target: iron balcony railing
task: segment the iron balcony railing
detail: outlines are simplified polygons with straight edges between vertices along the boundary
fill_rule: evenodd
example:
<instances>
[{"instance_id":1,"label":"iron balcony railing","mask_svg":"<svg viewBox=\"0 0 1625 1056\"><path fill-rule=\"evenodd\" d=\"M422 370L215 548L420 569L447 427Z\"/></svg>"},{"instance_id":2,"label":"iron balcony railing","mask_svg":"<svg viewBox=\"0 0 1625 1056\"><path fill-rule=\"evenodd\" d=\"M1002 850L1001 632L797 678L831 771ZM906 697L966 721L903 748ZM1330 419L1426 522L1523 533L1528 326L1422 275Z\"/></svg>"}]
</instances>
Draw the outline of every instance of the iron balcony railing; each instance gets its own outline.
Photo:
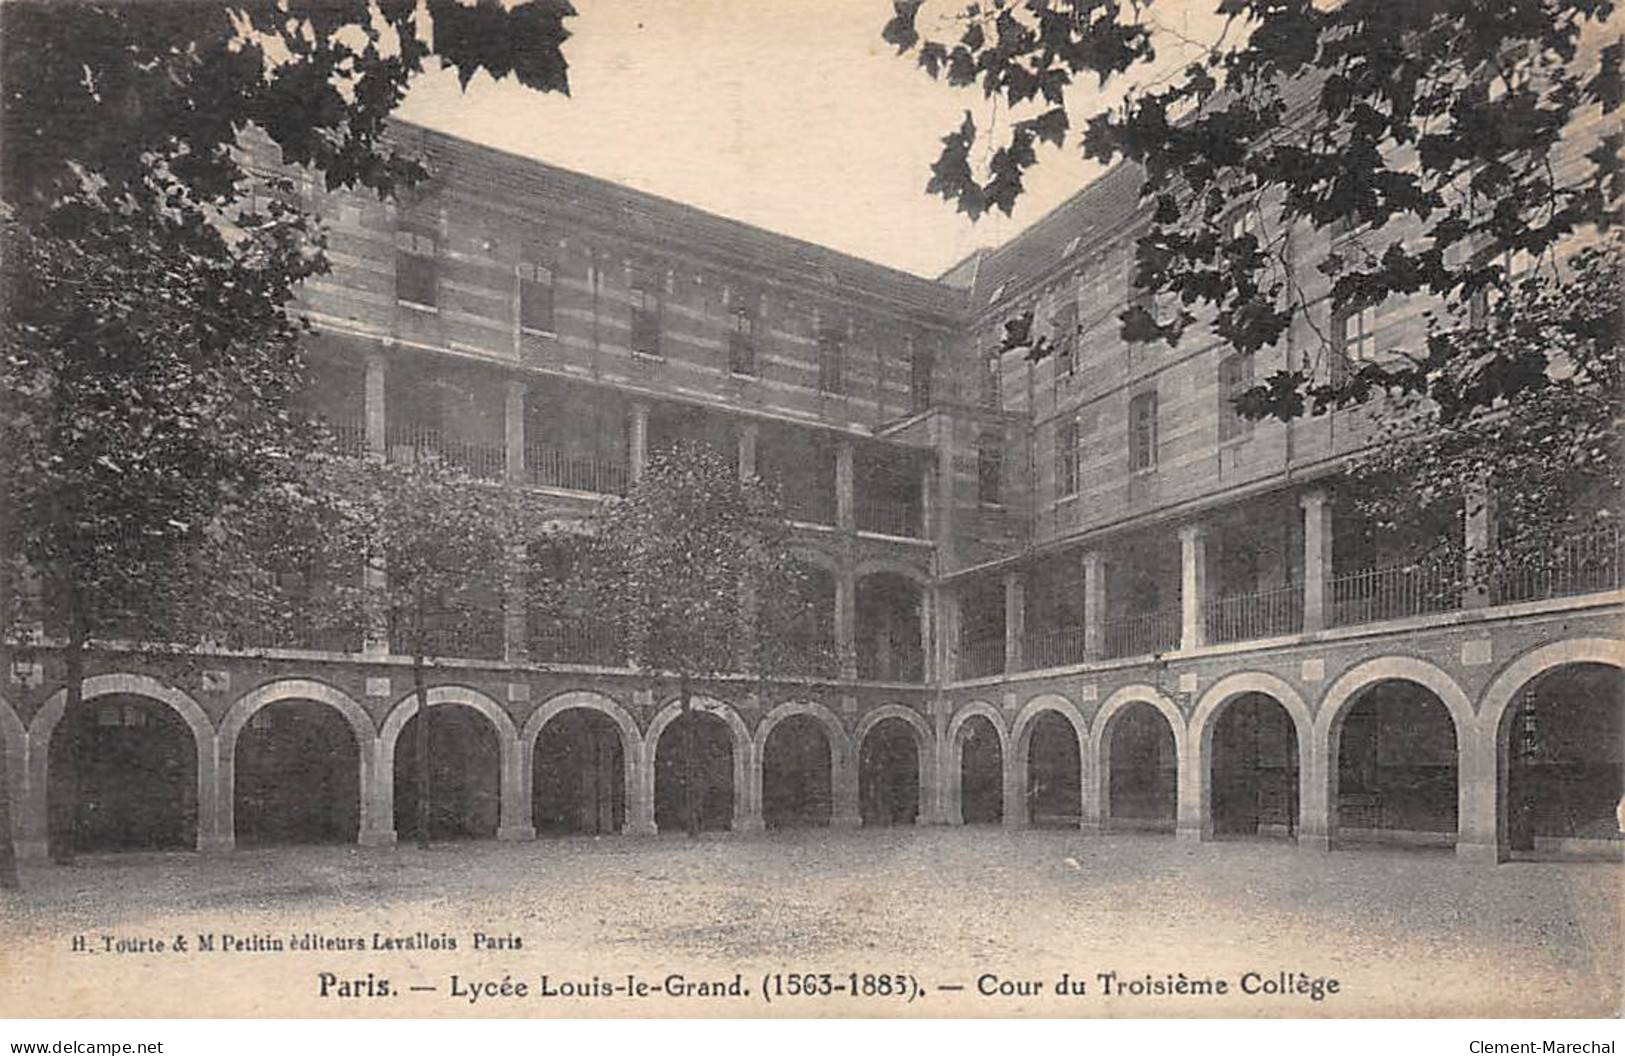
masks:
<instances>
[{"instance_id":1,"label":"iron balcony railing","mask_svg":"<svg viewBox=\"0 0 1625 1056\"><path fill-rule=\"evenodd\" d=\"M1005 640L1001 638L962 641L959 652L958 665L958 677L963 679L983 677L1003 673L1005 666Z\"/></svg>"},{"instance_id":2,"label":"iron balcony railing","mask_svg":"<svg viewBox=\"0 0 1625 1056\"><path fill-rule=\"evenodd\" d=\"M609 495L625 495L628 483L628 468L624 461L616 461L566 451L542 444L527 444L525 450L526 479L533 485Z\"/></svg>"},{"instance_id":3,"label":"iron balcony railing","mask_svg":"<svg viewBox=\"0 0 1625 1056\"><path fill-rule=\"evenodd\" d=\"M623 667L627 665L627 652L623 638L616 627L611 624L587 618L573 619L558 619L540 618L532 621L529 643L529 660L545 663L571 663L610 667Z\"/></svg>"},{"instance_id":4,"label":"iron balcony railing","mask_svg":"<svg viewBox=\"0 0 1625 1056\"><path fill-rule=\"evenodd\" d=\"M1333 625L1350 625L1453 611L1461 608L1463 599L1462 570L1455 562L1429 560L1417 563L1366 569L1333 577L1330 584L1329 622Z\"/></svg>"},{"instance_id":5,"label":"iron balcony railing","mask_svg":"<svg viewBox=\"0 0 1625 1056\"><path fill-rule=\"evenodd\" d=\"M1179 609L1168 609L1106 620L1102 624L1103 651L1106 657L1119 657L1166 652L1177 648L1180 644L1181 626L1181 613Z\"/></svg>"},{"instance_id":6,"label":"iron balcony railing","mask_svg":"<svg viewBox=\"0 0 1625 1056\"><path fill-rule=\"evenodd\" d=\"M1225 597L1209 601L1205 607L1207 640L1212 643L1236 642L1298 633L1303 627L1303 590L1301 585L1291 585L1275 589Z\"/></svg>"},{"instance_id":7,"label":"iron balcony railing","mask_svg":"<svg viewBox=\"0 0 1625 1056\"><path fill-rule=\"evenodd\" d=\"M386 447L391 461L410 463L426 453L434 454L476 478L500 481L506 474L506 451L503 445L484 443L448 437L437 430L410 423L390 426L386 431Z\"/></svg>"},{"instance_id":8,"label":"iron balcony railing","mask_svg":"<svg viewBox=\"0 0 1625 1056\"><path fill-rule=\"evenodd\" d=\"M856 501L854 510L856 526L859 530L903 538L919 538L923 535L918 506L910 503L876 498L861 498Z\"/></svg>"},{"instance_id":9,"label":"iron balcony railing","mask_svg":"<svg viewBox=\"0 0 1625 1056\"><path fill-rule=\"evenodd\" d=\"M796 522L832 526L835 522L835 504L833 492L814 489L800 490L786 487L782 492L784 507L790 519Z\"/></svg>"},{"instance_id":10,"label":"iron balcony railing","mask_svg":"<svg viewBox=\"0 0 1625 1056\"><path fill-rule=\"evenodd\" d=\"M1083 662L1086 658L1085 643L1085 628L1081 625L1073 625L1041 632L1030 633L1023 638L1022 657L1022 668L1029 670L1070 665Z\"/></svg>"},{"instance_id":11,"label":"iron balcony railing","mask_svg":"<svg viewBox=\"0 0 1625 1056\"><path fill-rule=\"evenodd\" d=\"M331 421L326 424L333 437L335 448L342 454L353 456L365 454L367 450L367 436L365 424L357 421Z\"/></svg>"},{"instance_id":12,"label":"iron balcony railing","mask_svg":"<svg viewBox=\"0 0 1625 1056\"><path fill-rule=\"evenodd\" d=\"M1496 605L1540 600L1620 589L1625 583L1625 531L1615 524L1560 537L1537 550L1518 553L1495 571L1491 595Z\"/></svg>"}]
</instances>

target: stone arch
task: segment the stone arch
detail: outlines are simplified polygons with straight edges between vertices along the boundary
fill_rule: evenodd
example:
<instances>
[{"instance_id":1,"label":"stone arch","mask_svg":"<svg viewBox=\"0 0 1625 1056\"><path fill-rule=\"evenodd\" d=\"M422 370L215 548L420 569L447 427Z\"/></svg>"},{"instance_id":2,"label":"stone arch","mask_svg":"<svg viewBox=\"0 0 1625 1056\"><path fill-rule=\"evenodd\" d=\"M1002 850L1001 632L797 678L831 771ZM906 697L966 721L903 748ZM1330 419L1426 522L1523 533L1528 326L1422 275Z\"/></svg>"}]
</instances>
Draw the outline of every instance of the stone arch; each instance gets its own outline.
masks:
<instances>
[{"instance_id":1,"label":"stone arch","mask_svg":"<svg viewBox=\"0 0 1625 1056\"><path fill-rule=\"evenodd\" d=\"M641 786L644 741L631 714L610 696L588 690L573 690L560 693L544 701L526 720L519 736L521 759L521 798L528 808L532 804L535 776L533 769L535 751L540 734L548 722L563 712L573 709L585 709L604 715L616 725L620 736L627 807L625 830L630 833L653 832L652 783L646 796Z\"/></svg>"},{"instance_id":2,"label":"stone arch","mask_svg":"<svg viewBox=\"0 0 1625 1056\"><path fill-rule=\"evenodd\" d=\"M966 722L974 716L982 716L990 721L999 740L1002 783L1003 815L1007 820L1015 816L1015 806L1012 802L1013 793L1011 781L1010 744L1008 727L998 709L986 701L973 700L957 710L949 722L941 749L947 754L943 764L944 810L949 824L962 824L961 800L962 796L963 733Z\"/></svg>"},{"instance_id":3,"label":"stone arch","mask_svg":"<svg viewBox=\"0 0 1625 1056\"><path fill-rule=\"evenodd\" d=\"M1298 757L1298 808L1297 831L1301 839L1310 820L1308 809L1317 781L1321 780L1325 760L1317 755L1314 718L1302 695L1287 681L1267 672L1243 671L1226 676L1214 683L1199 699L1189 722L1193 736L1190 741L1189 772L1181 775L1182 784L1188 781L1198 793L1199 825L1203 839L1212 837L1212 741L1217 719L1230 702L1244 694L1257 693L1270 697L1286 711L1294 724Z\"/></svg>"},{"instance_id":4,"label":"stone arch","mask_svg":"<svg viewBox=\"0 0 1625 1056\"><path fill-rule=\"evenodd\" d=\"M918 818L920 824L929 824L938 821L937 796L939 777L937 771L938 754L935 749L932 726L917 712L900 704L886 704L867 712L859 721L852 738L854 759L861 753L864 740L880 722L890 719L901 720L913 730L917 744L919 789Z\"/></svg>"},{"instance_id":5,"label":"stone arch","mask_svg":"<svg viewBox=\"0 0 1625 1056\"><path fill-rule=\"evenodd\" d=\"M791 716L804 715L815 719L824 730L829 744L831 763L832 826L856 825L858 816L857 787L854 752L855 743L837 717L826 705L813 701L786 701L774 707L759 721L752 741L749 774L749 796L756 815L760 816L763 799L762 787L767 740L774 727Z\"/></svg>"},{"instance_id":6,"label":"stone arch","mask_svg":"<svg viewBox=\"0 0 1625 1056\"><path fill-rule=\"evenodd\" d=\"M1090 765L1089 724L1075 704L1062 694L1040 694L1027 701L1011 724L1010 753L1011 783L1025 800L1029 781L1029 748L1034 725L1041 714L1054 713L1066 719L1072 727L1077 739L1079 766L1079 787L1082 824L1087 825L1089 818L1098 817L1098 801L1091 805L1091 785L1088 779ZM1024 812L1017 815L1023 823L1027 817Z\"/></svg>"},{"instance_id":7,"label":"stone arch","mask_svg":"<svg viewBox=\"0 0 1625 1056\"><path fill-rule=\"evenodd\" d=\"M1368 659L1343 672L1327 691L1315 714L1314 749L1319 775L1310 791L1314 798L1305 802L1305 819L1324 818L1325 837L1315 832L1315 840L1329 846L1336 835L1338 766L1342 717L1362 691L1384 681L1409 681L1430 691L1446 707L1456 738L1457 771L1457 850L1469 841L1467 835L1483 812L1481 801L1487 800L1490 812L1494 810L1493 788L1483 790L1474 775L1488 758L1479 748L1478 725L1470 699L1448 672L1428 661L1411 656L1391 655Z\"/></svg>"},{"instance_id":8,"label":"stone arch","mask_svg":"<svg viewBox=\"0 0 1625 1056\"><path fill-rule=\"evenodd\" d=\"M426 694L428 707L458 703L473 708L490 722L497 735L500 760L500 803L497 835L499 839L513 840L533 838L528 802L520 795L522 762L520 755L518 733L509 713L491 697L471 687L453 684L430 687ZM377 751L375 816L393 830L395 806L394 802L395 756L399 737L406 724L419 711L416 692L401 697L392 708L379 732Z\"/></svg>"},{"instance_id":9,"label":"stone arch","mask_svg":"<svg viewBox=\"0 0 1625 1056\"><path fill-rule=\"evenodd\" d=\"M1535 648L1523 653L1508 664L1496 675L1482 695L1478 721L1482 730L1491 737L1498 737L1500 726L1508 708L1519 692L1529 681L1546 671L1562 665L1578 663L1593 663L1625 668L1625 641L1600 638L1585 638L1560 641Z\"/></svg>"},{"instance_id":10,"label":"stone arch","mask_svg":"<svg viewBox=\"0 0 1625 1056\"><path fill-rule=\"evenodd\" d=\"M1111 770L1110 753L1113 726L1125 708L1135 703L1148 703L1162 714L1171 729L1175 748L1176 800L1176 825L1182 824L1185 818L1194 816L1194 812L1177 801L1187 798L1189 783L1184 779L1189 766L1185 718L1173 701L1155 687L1145 684L1130 684L1117 689L1104 701L1094 717L1089 744L1094 802L1100 824L1104 826L1109 819Z\"/></svg>"},{"instance_id":11,"label":"stone arch","mask_svg":"<svg viewBox=\"0 0 1625 1056\"><path fill-rule=\"evenodd\" d=\"M750 799L749 786L754 752L751 732L735 708L725 702L707 696L695 695L690 700L691 709L715 715L725 723L730 731L733 747L733 786L734 790L733 827L736 831L760 828L759 802ZM651 721L643 739L641 787L648 788L652 825L654 794L656 784L655 769L659 739L667 727L682 714L680 701L672 700L659 710Z\"/></svg>"},{"instance_id":12,"label":"stone arch","mask_svg":"<svg viewBox=\"0 0 1625 1056\"><path fill-rule=\"evenodd\" d=\"M196 701L183 691L144 674L121 672L88 676L82 682L82 700L87 703L104 696L120 694L145 697L168 705L186 723L195 740L198 814L196 842L197 850L212 850L221 845L214 796L217 785L218 745L214 726ZM34 839L46 840L48 831L48 770L51 738L64 715L67 701L66 689L57 689L33 717L29 725L27 741L28 788L39 792L29 799L29 826Z\"/></svg>"},{"instance_id":13,"label":"stone arch","mask_svg":"<svg viewBox=\"0 0 1625 1056\"><path fill-rule=\"evenodd\" d=\"M33 857L43 853L43 849L31 848L28 821L31 807L28 765L28 739L27 730L10 703L0 696L0 747L3 747L7 788L10 797L11 837L20 856Z\"/></svg>"}]
</instances>

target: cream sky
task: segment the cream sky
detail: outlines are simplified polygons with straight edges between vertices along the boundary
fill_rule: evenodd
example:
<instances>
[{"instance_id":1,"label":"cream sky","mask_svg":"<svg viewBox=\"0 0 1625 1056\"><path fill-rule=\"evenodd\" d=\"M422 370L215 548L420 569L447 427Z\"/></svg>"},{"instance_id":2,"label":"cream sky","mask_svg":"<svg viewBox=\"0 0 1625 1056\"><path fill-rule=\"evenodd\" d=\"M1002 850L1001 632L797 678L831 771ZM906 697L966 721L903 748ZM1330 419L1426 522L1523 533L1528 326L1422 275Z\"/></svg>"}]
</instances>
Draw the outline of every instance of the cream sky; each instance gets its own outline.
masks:
<instances>
[{"instance_id":1,"label":"cream sky","mask_svg":"<svg viewBox=\"0 0 1625 1056\"><path fill-rule=\"evenodd\" d=\"M427 74L415 84L398 114L407 120L909 271L934 277L977 247L1002 243L1071 195L1099 172L1074 154L1046 146L1013 217L988 216L973 225L949 203L923 192L941 138L969 107L983 126L991 110L979 91L956 90L932 81L879 38L892 6L887 0L575 0L581 14L570 21L571 98L545 95L480 76L462 93L451 73ZM1210 0L1187 6L1183 0L1159 0L1152 13L1175 34L1159 34L1160 67L1184 61L1193 51L1176 38L1211 39L1218 33ZM919 23L926 30L935 16L928 4ZM1087 107L1074 106L1075 124Z\"/></svg>"}]
</instances>

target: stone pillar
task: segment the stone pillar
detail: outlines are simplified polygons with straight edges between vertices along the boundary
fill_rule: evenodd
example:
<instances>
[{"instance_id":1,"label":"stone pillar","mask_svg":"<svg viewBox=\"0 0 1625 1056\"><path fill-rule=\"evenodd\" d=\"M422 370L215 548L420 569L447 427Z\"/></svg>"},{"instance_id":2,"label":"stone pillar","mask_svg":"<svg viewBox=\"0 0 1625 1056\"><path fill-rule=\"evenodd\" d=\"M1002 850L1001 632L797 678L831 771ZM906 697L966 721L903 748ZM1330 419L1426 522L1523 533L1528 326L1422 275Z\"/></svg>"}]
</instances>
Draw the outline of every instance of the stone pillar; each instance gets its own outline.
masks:
<instances>
[{"instance_id":1,"label":"stone pillar","mask_svg":"<svg viewBox=\"0 0 1625 1056\"><path fill-rule=\"evenodd\" d=\"M1099 551L1084 552L1083 559L1084 583L1084 655L1086 660L1095 660L1104 656L1104 624L1106 616L1106 585L1104 555Z\"/></svg>"},{"instance_id":2,"label":"stone pillar","mask_svg":"<svg viewBox=\"0 0 1625 1056\"><path fill-rule=\"evenodd\" d=\"M1496 545L1496 506L1494 493L1481 481L1468 489L1464 499L1464 513L1465 559L1464 576L1466 583L1462 604L1468 608L1488 607L1494 600L1490 588L1489 572L1492 567Z\"/></svg>"},{"instance_id":3,"label":"stone pillar","mask_svg":"<svg viewBox=\"0 0 1625 1056\"><path fill-rule=\"evenodd\" d=\"M1184 756L1177 760L1176 817L1176 840L1196 842L1211 836L1208 807L1210 798L1205 778L1212 772L1200 749L1200 732L1194 732L1187 740Z\"/></svg>"},{"instance_id":4,"label":"stone pillar","mask_svg":"<svg viewBox=\"0 0 1625 1056\"><path fill-rule=\"evenodd\" d=\"M743 749L744 760L740 759L741 749L736 747L734 794L734 805L732 828L735 832L759 832L765 830L765 822L762 811L763 764L761 746L748 740ZM835 777L832 769L832 782Z\"/></svg>"},{"instance_id":5,"label":"stone pillar","mask_svg":"<svg viewBox=\"0 0 1625 1056\"><path fill-rule=\"evenodd\" d=\"M1181 602L1182 616L1181 649L1188 650L1198 648L1205 644L1206 559L1205 528L1202 524L1190 524L1181 528L1179 533L1182 557L1182 579Z\"/></svg>"},{"instance_id":6,"label":"stone pillar","mask_svg":"<svg viewBox=\"0 0 1625 1056\"><path fill-rule=\"evenodd\" d=\"M503 583L503 598L504 656L508 661L523 662L528 658L528 606L527 602L528 550L525 542L509 542L505 548L505 564Z\"/></svg>"},{"instance_id":7,"label":"stone pillar","mask_svg":"<svg viewBox=\"0 0 1625 1056\"><path fill-rule=\"evenodd\" d=\"M854 484L854 448L851 440L843 438L837 442L835 472L837 527L849 531L855 530Z\"/></svg>"},{"instance_id":8,"label":"stone pillar","mask_svg":"<svg viewBox=\"0 0 1625 1056\"><path fill-rule=\"evenodd\" d=\"M1022 649L1025 630L1024 574L1020 572L1009 572L1004 577L1005 622L1005 646L1004 669L1006 675L1020 672L1023 667Z\"/></svg>"},{"instance_id":9,"label":"stone pillar","mask_svg":"<svg viewBox=\"0 0 1625 1056\"><path fill-rule=\"evenodd\" d=\"M501 747L503 757L500 778L500 802L497 838L504 841L533 840L536 834L533 824L531 799L524 794L526 783L523 779L523 768L530 761L523 759L522 743L517 738Z\"/></svg>"},{"instance_id":10,"label":"stone pillar","mask_svg":"<svg viewBox=\"0 0 1625 1056\"><path fill-rule=\"evenodd\" d=\"M386 391L385 387L386 367L384 356L380 351L367 354L364 396L364 411L367 453L382 458L386 452Z\"/></svg>"},{"instance_id":11,"label":"stone pillar","mask_svg":"<svg viewBox=\"0 0 1625 1056\"><path fill-rule=\"evenodd\" d=\"M738 468L739 476L742 481L751 479L757 475L757 460L756 455L759 432L759 424L752 422L741 424L738 436Z\"/></svg>"},{"instance_id":12,"label":"stone pillar","mask_svg":"<svg viewBox=\"0 0 1625 1056\"><path fill-rule=\"evenodd\" d=\"M935 602L935 588L921 586L919 593L920 646L922 662L922 682L929 685L934 683L937 678L936 666L933 653L933 630Z\"/></svg>"},{"instance_id":13,"label":"stone pillar","mask_svg":"<svg viewBox=\"0 0 1625 1056\"><path fill-rule=\"evenodd\" d=\"M1501 860L1501 843L1498 822L1498 794L1506 776L1497 743L1497 730L1480 730L1476 726L1458 735L1458 824L1456 855L1461 860L1494 865Z\"/></svg>"},{"instance_id":14,"label":"stone pillar","mask_svg":"<svg viewBox=\"0 0 1625 1056\"><path fill-rule=\"evenodd\" d=\"M835 596L834 632L841 679L857 679L855 579L851 568L844 565L838 568L835 577Z\"/></svg>"},{"instance_id":15,"label":"stone pillar","mask_svg":"<svg viewBox=\"0 0 1625 1056\"><path fill-rule=\"evenodd\" d=\"M506 476L508 482L519 483L526 479L525 453L525 413L527 386L524 381L510 380L506 386L505 417Z\"/></svg>"},{"instance_id":16,"label":"stone pillar","mask_svg":"<svg viewBox=\"0 0 1625 1056\"><path fill-rule=\"evenodd\" d=\"M657 833L654 817L654 786L653 745L645 747L635 742L627 747L624 763L627 795L623 833L627 835L652 836Z\"/></svg>"},{"instance_id":17,"label":"stone pillar","mask_svg":"<svg viewBox=\"0 0 1625 1056\"><path fill-rule=\"evenodd\" d=\"M860 804L859 769L853 751L843 749L832 741L831 750L833 757L831 775L832 806L831 827L852 829L861 827L862 821Z\"/></svg>"},{"instance_id":18,"label":"stone pillar","mask_svg":"<svg viewBox=\"0 0 1625 1056\"><path fill-rule=\"evenodd\" d=\"M1313 491L1299 497L1304 513L1304 566L1303 631L1313 632L1325 629L1328 625L1333 567L1333 517L1329 497L1324 491Z\"/></svg>"},{"instance_id":19,"label":"stone pillar","mask_svg":"<svg viewBox=\"0 0 1625 1056\"><path fill-rule=\"evenodd\" d=\"M390 650L389 631L389 617L386 594L388 581L386 572L382 567L369 564L363 571L363 655L370 657L388 656Z\"/></svg>"},{"instance_id":20,"label":"stone pillar","mask_svg":"<svg viewBox=\"0 0 1625 1056\"><path fill-rule=\"evenodd\" d=\"M1318 731L1310 738L1309 753L1300 755L1300 766L1303 770L1300 780L1300 812L1297 842L1300 849L1325 852L1330 850L1335 829L1336 792L1335 787L1338 746L1336 732L1322 738Z\"/></svg>"},{"instance_id":21,"label":"stone pillar","mask_svg":"<svg viewBox=\"0 0 1625 1056\"><path fill-rule=\"evenodd\" d=\"M206 853L224 853L234 849L234 827L224 827L221 821L230 819L231 807L222 808L223 797L229 802L234 790L226 786L233 783L229 780L223 781L219 769L220 748L218 730L205 741L199 740L197 747L197 787L198 807L196 839L196 850Z\"/></svg>"},{"instance_id":22,"label":"stone pillar","mask_svg":"<svg viewBox=\"0 0 1625 1056\"><path fill-rule=\"evenodd\" d=\"M951 588L937 590L937 599L940 607L938 623L938 641L939 673L943 682L958 678L958 655L960 628L960 616L957 597Z\"/></svg>"},{"instance_id":23,"label":"stone pillar","mask_svg":"<svg viewBox=\"0 0 1625 1056\"><path fill-rule=\"evenodd\" d=\"M647 461L647 438L650 409L648 403L634 402L631 406L628 459L630 481L635 482L640 479Z\"/></svg>"}]
</instances>

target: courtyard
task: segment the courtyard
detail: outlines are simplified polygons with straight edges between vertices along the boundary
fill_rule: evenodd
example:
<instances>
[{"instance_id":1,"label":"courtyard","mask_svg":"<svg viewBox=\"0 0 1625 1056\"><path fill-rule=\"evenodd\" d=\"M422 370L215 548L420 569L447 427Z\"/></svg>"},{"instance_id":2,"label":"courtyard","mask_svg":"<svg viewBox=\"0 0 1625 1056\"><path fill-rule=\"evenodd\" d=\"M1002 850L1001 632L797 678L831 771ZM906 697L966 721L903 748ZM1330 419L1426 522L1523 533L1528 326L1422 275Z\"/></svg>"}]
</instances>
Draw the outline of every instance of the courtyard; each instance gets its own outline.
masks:
<instances>
[{"instance_id":1,"label":"courtyard","mask_svg":"<svg viewBox=\"0 0 1625 1056\"><path fill-rule=\"evenodd\" d=\"M1282 842L1235 840L1193 844L1150 834L1101 835L970 826L791 830L754 835L564 838L522 843L446 842L431 848L273 847L211 857L182 853L87 856L70 866L26 865L23 892L4 895L4 1016L123 1015L775 1015L1612 1016L1621 1011L1621 866L1606 863L1518 862L1492 867L1460 863L1447 852L1374 847L1313 854ZM907 975L913 999L816 992L833 983ZM750 997L665 996L664 980L679 972L687 982L743 980ZM649 983L650 996L594 992L632 975ZM812 997L785 994L785 976L811 974ZM778 998L762 998L769 974L780 973ZM1062 974L1085 991L1056 994ZM562 986L594 997L558 997Z\"/></svg>"}]
</instances>

